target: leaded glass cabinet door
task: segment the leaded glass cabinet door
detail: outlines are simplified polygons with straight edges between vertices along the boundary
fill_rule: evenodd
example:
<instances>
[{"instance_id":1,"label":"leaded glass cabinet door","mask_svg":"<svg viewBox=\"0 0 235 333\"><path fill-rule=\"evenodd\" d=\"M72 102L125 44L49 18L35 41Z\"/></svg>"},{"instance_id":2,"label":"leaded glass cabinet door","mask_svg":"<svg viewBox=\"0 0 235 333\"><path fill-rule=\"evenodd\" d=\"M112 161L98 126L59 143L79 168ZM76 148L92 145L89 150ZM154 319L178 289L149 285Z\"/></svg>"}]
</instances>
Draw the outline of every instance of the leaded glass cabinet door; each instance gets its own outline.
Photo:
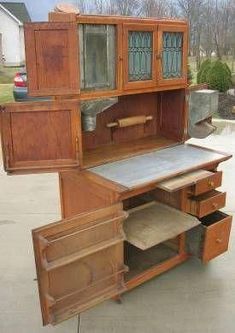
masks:
<instances>
[{"instance_id":1,"label":"leaded glass cabinet door","mask_svg":"<svg viewBox=\"0 0 235 333\"><path fill-rule=\"evenodd\" d=\"M187 26L175 26L159 25L158 32L158 54L157 58L159 63L158 64L158 85L186 84L187 82Z\"/></svg>"},{"instance_id":2,"label":"leaded glass cabinet door","mask_svg":"<svg viewBox=\"0 0 235 333\"><path fill-rule=\"evenodd\" d=\"M156 27L158 26L152 24L146 25L124 24L124 41L123 39L124 59L123 73L124 81L124 89L140 89L152 87L156 86L156 59L155 55L156 49Z\"/></svg>"}]
</instances>

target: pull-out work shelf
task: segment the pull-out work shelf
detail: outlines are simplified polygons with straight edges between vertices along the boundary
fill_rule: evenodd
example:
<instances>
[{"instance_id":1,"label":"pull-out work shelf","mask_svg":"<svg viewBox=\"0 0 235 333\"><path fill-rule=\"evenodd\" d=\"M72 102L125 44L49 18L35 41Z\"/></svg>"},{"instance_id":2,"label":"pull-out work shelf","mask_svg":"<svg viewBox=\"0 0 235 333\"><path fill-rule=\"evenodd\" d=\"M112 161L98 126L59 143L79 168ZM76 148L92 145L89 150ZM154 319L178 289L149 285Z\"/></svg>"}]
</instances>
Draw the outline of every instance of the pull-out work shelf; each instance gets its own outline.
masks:
<instances>
[{"instance_id":1,"label":"pull-out work shelf","mask_svg":"<svg viewBox=\"0 0 235 333\"><path fill-rule=\"evenodd\" d=\"M200 224L200 221L195 217L173 208L158 202L152 202L129 210L129 217L124 222L124 229L127 241L141 250L145 250L149 248L173 238L186 231Z\"/></svg>"}]
</instances>

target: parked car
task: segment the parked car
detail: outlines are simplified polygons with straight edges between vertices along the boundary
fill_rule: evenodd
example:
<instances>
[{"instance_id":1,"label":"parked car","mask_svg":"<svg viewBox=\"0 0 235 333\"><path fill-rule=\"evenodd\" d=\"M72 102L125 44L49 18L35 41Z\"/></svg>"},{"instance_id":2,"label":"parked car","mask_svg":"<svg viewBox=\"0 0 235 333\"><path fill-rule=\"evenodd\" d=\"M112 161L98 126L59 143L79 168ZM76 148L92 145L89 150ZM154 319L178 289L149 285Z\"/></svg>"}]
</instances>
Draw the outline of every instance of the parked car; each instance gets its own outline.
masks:
<instances>
[{"instance_id":1,"label":"parked car","mask_svg":"<svg viewBox=\"0 0 235 333\"><path fill-rule=\"evenodd\" d=\"M14 81L13 94L15 101L22 101L27 100L29 99L27 87L27 77L25 68L22 68L20 71L15 74Z\"/></svg>"},{"instance_id":2,"label":"parked car","mask_svg":"<svg viewBox=\"0 0 235 333\"><path fill-rule=\"evenodd\" d=\"M22 68L21 68L19 72L16 73L14 78L13 95L16 102L26 101L33 100L37 101L38 100L47 100L50 98L42 97L30 97L28 94L27 81L27 77L26 68L24 67Z\"/></svg>"}]
</instances>

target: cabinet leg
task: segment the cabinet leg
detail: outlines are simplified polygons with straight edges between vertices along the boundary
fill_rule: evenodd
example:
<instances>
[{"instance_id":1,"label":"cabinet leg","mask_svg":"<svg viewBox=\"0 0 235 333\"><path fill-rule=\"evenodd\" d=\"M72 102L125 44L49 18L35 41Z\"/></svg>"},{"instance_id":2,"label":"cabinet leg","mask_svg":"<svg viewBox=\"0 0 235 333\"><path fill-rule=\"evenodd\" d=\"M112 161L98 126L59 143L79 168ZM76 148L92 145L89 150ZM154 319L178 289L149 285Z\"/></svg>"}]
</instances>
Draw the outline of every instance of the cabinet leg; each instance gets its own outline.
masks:
<instances>
[{"instance_id":1,"label":"cabinet leg","mask_svg":"<svg viewBox=\"0 0 235 333\"><path fill-rule=\"evenodd\" d=\"M122 304L122 302L121 295L117 295L111 298L117 303L120 304Z\"/></svg>"}]
</instances>

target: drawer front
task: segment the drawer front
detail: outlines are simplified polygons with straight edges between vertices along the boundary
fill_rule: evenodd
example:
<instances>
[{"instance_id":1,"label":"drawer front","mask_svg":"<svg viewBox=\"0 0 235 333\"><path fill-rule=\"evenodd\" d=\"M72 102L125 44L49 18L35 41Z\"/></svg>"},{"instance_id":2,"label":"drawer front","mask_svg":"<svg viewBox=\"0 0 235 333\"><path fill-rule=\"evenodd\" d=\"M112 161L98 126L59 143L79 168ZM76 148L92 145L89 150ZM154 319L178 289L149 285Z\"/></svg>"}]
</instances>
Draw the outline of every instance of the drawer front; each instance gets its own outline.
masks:
<instances>
[{"instance_id":1,"label":"drawer front","mask_svg":"<svg viewBox=\"0 0 235 333\"><path fill-rule=\"evenodd\" d=\"M205 231L204 243L202 247L202 251L201 258L204 263L205 263L223 253L227 251L228 247L230 233L232 221L232 217L225 214L221 212L216 212L216 214L221 214L221 220L207 227L207 226L203 225L203 227Z\"/></svg>"},{"instance_id":2,"label":"drawer front","mask_svg":"<svg viewBox=\"0 0 235 333\"><path fill-rule=\"evenodd\" d=\"M196 196L201 194L212 190L216 188L221 186L222 180L222 171L219 171L204 179L197 181L197 182L192 188L192 194Z\"/></svg>"},{"instance_id":3,"label":"drawer front","mask_svg":"<svg viewBox=\"0 0 235 333\"><path fill-rule=\"evenodd\" d=\"M203 263L206 263L214 258L227 251L229 242L229 239L232 221L232 217L220 211L217 211L200 219L201 223L200 225L186 232L186 243L188 252L192 255L200 258Z\"/></svg>"},{"instance_id":4,"label":"drawer front","mask_svg":"<svg viewBox=\"0 0 235 333\"><path fill-rule=\"evenodd\" d=\"M217 191L211 191L207 193L205 194L207 195L200 195L202 196L188 198L186 210L187 210L187 212L200 218L209 214L216 211L217 210L223 208L225 205L226 197L226 193L224 193Z\"/></svg>"}]
</instances>

